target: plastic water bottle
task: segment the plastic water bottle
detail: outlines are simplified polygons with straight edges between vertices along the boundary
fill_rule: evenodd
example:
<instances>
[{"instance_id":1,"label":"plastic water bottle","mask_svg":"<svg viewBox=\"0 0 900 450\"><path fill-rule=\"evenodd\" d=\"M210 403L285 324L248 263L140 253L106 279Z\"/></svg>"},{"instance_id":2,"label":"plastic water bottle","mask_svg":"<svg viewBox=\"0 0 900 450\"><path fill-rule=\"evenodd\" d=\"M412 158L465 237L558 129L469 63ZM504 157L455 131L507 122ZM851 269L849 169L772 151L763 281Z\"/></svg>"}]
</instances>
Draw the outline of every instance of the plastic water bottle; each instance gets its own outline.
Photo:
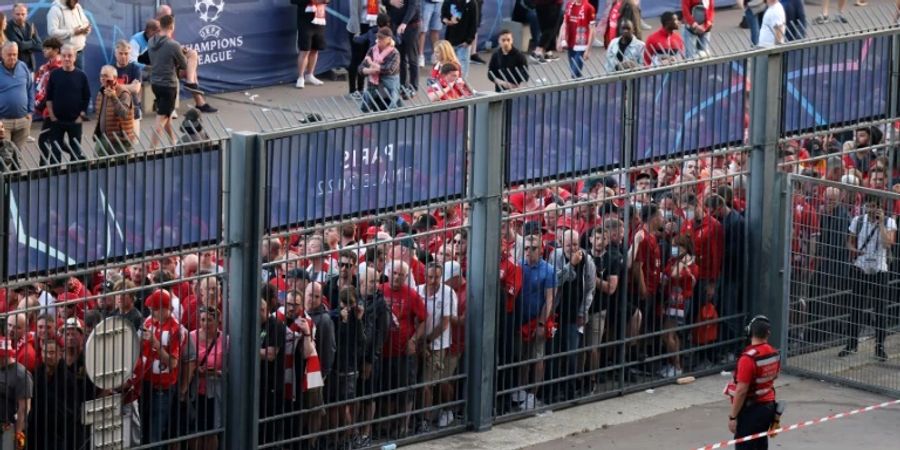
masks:
<instances>
[{"instance_id":1,"label":"plastic water bottle","mask_svg":"<svg viewBox=\"0 0 900 450\"><path fill-rule=\"evenodd\" d=\"M397 449L397 445L394 443L388 443L390 444L386 444L381 447L381 450L395 450Z\"/></svg>"}]
</instances>

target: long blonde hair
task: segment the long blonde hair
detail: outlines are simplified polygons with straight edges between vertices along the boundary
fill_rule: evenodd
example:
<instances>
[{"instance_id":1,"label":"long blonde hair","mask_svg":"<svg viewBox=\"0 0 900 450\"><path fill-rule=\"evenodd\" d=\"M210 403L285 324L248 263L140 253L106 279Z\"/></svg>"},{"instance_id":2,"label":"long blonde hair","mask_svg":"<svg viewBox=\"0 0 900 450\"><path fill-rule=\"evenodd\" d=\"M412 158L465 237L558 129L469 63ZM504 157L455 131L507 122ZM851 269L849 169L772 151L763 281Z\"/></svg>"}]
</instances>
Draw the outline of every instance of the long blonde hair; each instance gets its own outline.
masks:
<instances>
[{"instance_id":1,"label":"long blonde hair","mask_svg":"<svg viewBox=\"0 0 900 450\"><path fill-rule=\"evenodd\" d=\"M435 57L438 64L442 66L447 63L452 62L460 66L460 64L453 47L447 40L440 40L435 43L434 48L436 55Z\"/></svg>"}]
</instances>

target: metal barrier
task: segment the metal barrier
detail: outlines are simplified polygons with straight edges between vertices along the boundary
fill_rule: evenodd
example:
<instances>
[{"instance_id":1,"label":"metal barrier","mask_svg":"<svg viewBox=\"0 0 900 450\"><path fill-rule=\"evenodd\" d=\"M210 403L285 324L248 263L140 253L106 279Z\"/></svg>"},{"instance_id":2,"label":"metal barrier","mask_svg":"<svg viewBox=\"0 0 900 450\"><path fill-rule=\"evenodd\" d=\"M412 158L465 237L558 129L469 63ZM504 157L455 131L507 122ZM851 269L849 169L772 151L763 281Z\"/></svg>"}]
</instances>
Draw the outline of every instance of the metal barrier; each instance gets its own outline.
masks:
<instances>
[{"instance_id":1,"label":"metal barrier","mask_svg":"<svg viewBox=\"0 0 900 450\"><path fill-rule=\"evenodd\" d=\"M897 219L900 212L900 194L880 189L867 188L793 174L789 180L789 219L790 247L786 249L786 262L790 267L785 295L789 302L788 368L804 373L895 395L900 391L900 380L897 376L897 352L895 339L891 336L897 329L900 310L900 262L896 240Z\"/></svg>"},{"instance_id":2,"label":"metal barrier","mask_svg":"<svg viewBox=\"0 0 900 450\"><path fill-rule=\"evenodd\" d=\"M55 307L65 329L60 346L77 367L80 322L117 306L93 275L127 276L139 284L114 287L125 310L131 298L154 311L168 303L189 331L197 320L197 340L186 339L181 368L191 369L190 344L195 344L197 371L178 370L177 393L169 389L173 363L157 331L158 313L141 327L135 361L92 359L102 389L86 417L36 401L30 417L51 420L50 411L70 414L25 434L31 440L69 435L45 432L74 424L73 439L86 443L85 420L106 420L105 412L138 393L112 374L131 368L139 396L141 438L126 436L125 419L101 427L143 448L194 443L210 448L365 447L490 427L494 422L666 383L682 375L714 373L732 363L748 313L768 313L774 322L788 321L780 286L797 284L794 297L805 296L811 274L780 273L791 242L778 170L835 157L821 154L801 161L778 160L778 145L787 146L794 134L875 119L878 126L900 118L895 87L900 79L900 39L895 28L658 67L462 99L361 115L349 112L333 120L279 110L283 128L262 134L245 133L121 157L116 155L49 167L22 167L2 175L3 244L4 316L15 318L15 352L28 347L27 328L35 326L34 353L41 356L52 333L38 328L40 312ZM791 101L776 101L795 88L800 99L810 97L808 82L790 88L795 53L839 45L850 49L825 58L825 66L842 65L866 44L890 56L887 62L861 64L827 77L879 89L887 82L888 104L841 112L810 123L804 112L793 115ZM784 331L789 333L828 335L828 310ZM94 336L128 334L112 322ZM128 342L97 337L127 356ZM90 396L78 390L68 406L81 407ZM35 393L56 387L52 380L37 382ZM183 389L186 413L174 405ZM837 90L847 102L855 101L849 91Z\"/></svg>"}]
</instances>

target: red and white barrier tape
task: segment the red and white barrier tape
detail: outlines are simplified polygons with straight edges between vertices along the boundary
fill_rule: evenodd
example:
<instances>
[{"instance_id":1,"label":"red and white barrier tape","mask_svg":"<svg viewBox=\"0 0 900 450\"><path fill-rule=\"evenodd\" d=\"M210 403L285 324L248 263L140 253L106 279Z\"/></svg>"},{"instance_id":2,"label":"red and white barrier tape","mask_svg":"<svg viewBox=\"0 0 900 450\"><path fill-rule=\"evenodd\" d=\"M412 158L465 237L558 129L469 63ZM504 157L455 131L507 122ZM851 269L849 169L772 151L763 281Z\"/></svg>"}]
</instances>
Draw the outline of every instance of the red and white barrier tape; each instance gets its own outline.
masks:
<instances>
[{"instance_id":1,"label":"red and white barrier tape","mask_svg":"<svg viewBox=\"0 0 900 450\"><path fill-rule=\"evenodd\" d=\"M857 409L850 411L827 416L818 419L801 422L792 425L750 435L736 439L723 441L697 448L696 450L710 450L719 449L761 438L799 429L847 417L898 404L900 404L900 400L894 400L879 404Z\"/></svg>"}]
</instances>

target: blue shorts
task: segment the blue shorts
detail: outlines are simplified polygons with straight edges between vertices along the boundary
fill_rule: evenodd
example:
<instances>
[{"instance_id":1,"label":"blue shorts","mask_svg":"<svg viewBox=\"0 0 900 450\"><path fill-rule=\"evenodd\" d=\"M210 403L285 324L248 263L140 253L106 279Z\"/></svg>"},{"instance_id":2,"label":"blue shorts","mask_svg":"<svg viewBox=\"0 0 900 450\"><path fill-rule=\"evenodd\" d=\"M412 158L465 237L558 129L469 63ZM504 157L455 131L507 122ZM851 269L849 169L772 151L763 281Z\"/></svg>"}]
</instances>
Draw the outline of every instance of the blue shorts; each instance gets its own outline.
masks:
<instances>
[{"instance_id":1,"label":"blue shorts","mask_svg":"<svg viewBox=\"0 0 900 450\"><path fill-rule=\"evenodd\" d=\"M427 0L423 0L422 5L422 22L423 26L422 31L439 31L443 29L444 25L441 19L442 1L434 2Z\"/></svg>"}]
</instances>

